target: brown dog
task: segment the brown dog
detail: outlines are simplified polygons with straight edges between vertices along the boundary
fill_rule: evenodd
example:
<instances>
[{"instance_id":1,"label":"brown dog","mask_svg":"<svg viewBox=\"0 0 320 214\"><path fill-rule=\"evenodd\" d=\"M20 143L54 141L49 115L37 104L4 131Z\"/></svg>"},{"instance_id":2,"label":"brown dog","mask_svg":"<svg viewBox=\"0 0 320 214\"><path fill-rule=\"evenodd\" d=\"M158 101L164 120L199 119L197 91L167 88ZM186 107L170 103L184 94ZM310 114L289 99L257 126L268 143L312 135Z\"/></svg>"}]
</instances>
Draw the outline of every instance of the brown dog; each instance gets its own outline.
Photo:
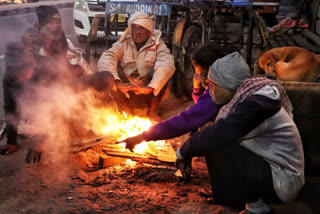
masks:
<instances>
[{"instance_id":1,"label":"brown dog","mask_svg":"<svg viewBox=\"0 0 320 214\"><path fill-rule=\"evenodd\" d=\"M268 76L273 77L279 80L286 81L312 82L315 82L320 72L320 56L313 53L303 48L297 47L282 47L278 48L275 48L265 52L258 59L258 65ZM254 74L260 73L256 67Z\"/></svg>"}]
</instances>

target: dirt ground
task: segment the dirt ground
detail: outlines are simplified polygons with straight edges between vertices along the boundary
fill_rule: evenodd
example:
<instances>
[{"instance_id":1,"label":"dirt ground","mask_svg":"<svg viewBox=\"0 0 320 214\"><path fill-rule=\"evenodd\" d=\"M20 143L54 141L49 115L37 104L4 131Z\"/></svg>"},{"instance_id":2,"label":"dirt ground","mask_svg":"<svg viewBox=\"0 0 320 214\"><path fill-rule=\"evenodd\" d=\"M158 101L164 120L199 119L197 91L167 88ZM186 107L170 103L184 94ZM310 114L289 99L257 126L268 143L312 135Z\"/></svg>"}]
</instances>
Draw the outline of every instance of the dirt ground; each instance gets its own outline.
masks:
<instances>
[{"instance_id":1,"label":"dirt ground","mask_svg":"<svg viewBox=\"0 0 320 214\"><path fill-rule=\"evenodd\" d=\"M75 154L67 153L62 158L52 159L45 158L38 164L25 164L24 159L29 145L21 142L19 151L7 156L0 156L0 213L7 214L26 213L31 214L35 213L44 214L77 213L81 214L90 213L193 213L235 214L242 210L212 204L199 195L198 189L208 184L206 166L203 158L194 158L192 180L188 183L181 182L175 175L176 169L155 168L137 163L134 167L123 163L99 170L93 170L87 167L87 163L94 160L94 149L86 150ZM320 213L319 206L320 191L313 188L320 185L310 186L311 191L306 191L298 200L286 205L272 205L277 213L298 214L311 214ZM168 100L161 104L160 109L162 119L168 118L187 108L193 102L182 99L176 99L171 95ZM169 141L174 149L187 139L188 134ZM5 144L5 138L0 144Z\"/></svg>"}]
</instances>

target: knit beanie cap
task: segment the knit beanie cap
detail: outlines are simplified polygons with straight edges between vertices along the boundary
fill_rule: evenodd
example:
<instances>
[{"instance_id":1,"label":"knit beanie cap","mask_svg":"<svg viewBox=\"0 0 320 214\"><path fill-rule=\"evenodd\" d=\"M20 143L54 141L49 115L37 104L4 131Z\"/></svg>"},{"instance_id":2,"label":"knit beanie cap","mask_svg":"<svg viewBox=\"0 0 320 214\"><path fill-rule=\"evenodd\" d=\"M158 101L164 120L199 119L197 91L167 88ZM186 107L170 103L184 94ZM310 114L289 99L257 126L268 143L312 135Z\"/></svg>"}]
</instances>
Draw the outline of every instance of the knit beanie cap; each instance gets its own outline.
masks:
<instances>
[{"instance_id":1,"label":"knit beanie cap","mask_svg":"<svg viewBox=\"0 0 320 214\"><path fill-rule=\"evenodd\" d=\"M36 9L36 13L38 18L38 21L40 28L44 26L49 23L52 19L61 19L58 9L52 6L41 5Z\"/></svg>"},{"instance_id":2,"label":"knit beanie cap","mask_svg":"<svg viewBox=\"0 0 320 214\"><path fill-rule=\"evenodd\" d=\"M21 67L29 65L36 65L35 59L30 51L23 43L19 42L9 42L6 47L5 54L5 62L7 67Z\"/></svg>"},{"instance_id":3,"label":"knit beanie cap","mask_svg":"<svg viewBox=\"0 0 320 214\"><path fill-rule=\"evenodd\" d=\"M250 71L250 69L248 65L242 56L237 52L232 53L226 56L215 61L209 68L208 79L226 89L234 91L238 89L243 82L251 76Z\"/></svg>"}]
</instances>

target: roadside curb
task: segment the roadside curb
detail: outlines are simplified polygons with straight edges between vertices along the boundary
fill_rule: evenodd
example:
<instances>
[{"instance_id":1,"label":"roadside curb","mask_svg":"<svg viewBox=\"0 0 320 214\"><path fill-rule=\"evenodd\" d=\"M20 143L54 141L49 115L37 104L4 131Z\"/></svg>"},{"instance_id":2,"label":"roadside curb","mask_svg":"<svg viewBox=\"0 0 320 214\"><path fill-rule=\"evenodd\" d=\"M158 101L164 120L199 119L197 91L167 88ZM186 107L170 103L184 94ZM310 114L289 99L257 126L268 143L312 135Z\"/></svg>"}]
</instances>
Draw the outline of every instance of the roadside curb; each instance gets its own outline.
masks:
<instances>
[{"instance_id":1,"label":"roadside curb","mask_svg":"<svg viewBox=\"0 0 320 214\"><path fill-rule=\"evenodd\" d=\"M56 6L54 7L60 8L64 8L73 7L74 1L75 0L62 0L60 1L49 1L33 3L27 3L15 5L12 5L0 6L0 16L11 16L20 14L33 13L34 13L37 7L41 5Z\"/></svg>"}]
</instances>

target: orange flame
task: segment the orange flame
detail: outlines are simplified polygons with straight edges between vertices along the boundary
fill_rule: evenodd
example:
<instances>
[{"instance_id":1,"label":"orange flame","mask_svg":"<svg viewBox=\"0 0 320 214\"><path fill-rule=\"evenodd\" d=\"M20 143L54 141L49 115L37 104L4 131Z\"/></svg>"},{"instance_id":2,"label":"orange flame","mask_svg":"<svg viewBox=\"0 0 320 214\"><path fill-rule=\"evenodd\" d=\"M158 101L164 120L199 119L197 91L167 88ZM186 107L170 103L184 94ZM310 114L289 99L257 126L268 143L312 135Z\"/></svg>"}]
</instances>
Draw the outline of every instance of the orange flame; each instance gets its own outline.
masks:
<instances>
[{"instance_id":1,"label":"orange flame","mask_svg":"<svg viewBox=\"0 0 320 214\"><path fill-rule=\"evenodd\" d=\"M121 113L123 115L112 112L106 112L108 116L104 119L106 123L102 128L100 124L100 126L95 128L97 132L103 135L108 135L112 134L118 136L117 141L123 140L129 137L135 136L142 133L143 131L147 131L152 125L153 122L148 118L144 118L136 116L129 116L124 112ZM134 152L139 154L152 153L150 150L150 146L152 143L152 147L158 149L163 149L165 142L164 140L160 141L150 141L148 142L144 141L134 147ZM125 143L120 143L122 144L118 144L122 149L120 150L125 151Z\"/></svg>"}]
</instances>

